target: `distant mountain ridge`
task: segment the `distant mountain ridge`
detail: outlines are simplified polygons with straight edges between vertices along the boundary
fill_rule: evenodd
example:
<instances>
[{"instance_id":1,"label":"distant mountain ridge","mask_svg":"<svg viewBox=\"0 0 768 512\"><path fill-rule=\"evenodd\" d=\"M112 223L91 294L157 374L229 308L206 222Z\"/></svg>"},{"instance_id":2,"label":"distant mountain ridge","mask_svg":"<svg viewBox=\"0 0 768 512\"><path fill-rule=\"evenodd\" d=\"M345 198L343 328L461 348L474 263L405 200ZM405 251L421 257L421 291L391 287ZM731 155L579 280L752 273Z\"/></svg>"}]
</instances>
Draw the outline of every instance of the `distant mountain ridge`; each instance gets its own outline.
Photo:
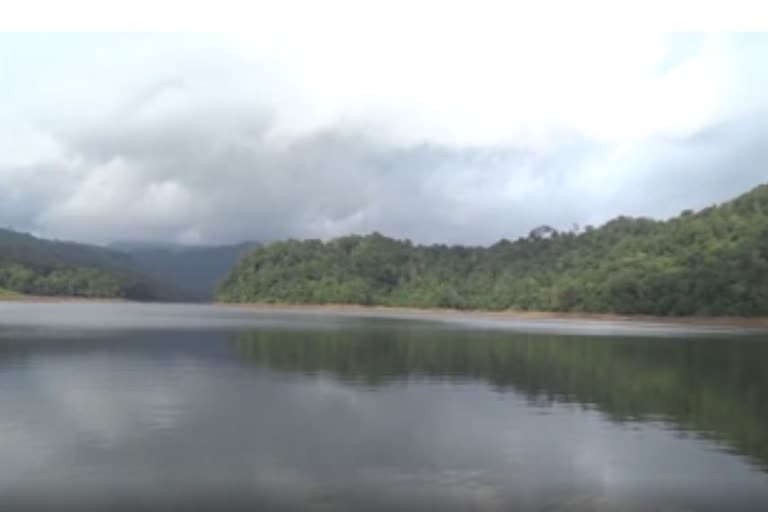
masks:
<instances>
[{"instance_id":1,"label":"distant mountain ridge","mask_svg":"<svg viewBox=\"0 0 768 512\"><path fill-rule=\"evenodd\" d=\"M211 300L218 280L222 279L243 251L253 247L253 243L206 247L168 246L159 247L149 244L134 244L130 247L106 247L70 242L41 239L32 235L0 228L0 289L26 294L92 297L120 297L139 300L202 301Z\"/></svg>"},{"instance_id":2,"label":"distant mountain ridge","mask_svg":"<svg viewBox=\"0 0 768 512\"><path fill-rule=\"evenodd\" d=\"M696 212L688 211L666 222L643 218L619 217L598 228L588 228L583 232L559 232L546 225L515 241L503 240L489 247L422 246L380 235L348 236L325 242L318 240L287 240L257 248L241 259L220 287L216 298L226 302L335 303L501 310L510 309L525 310L603 312L660 315L768 315L768 185L762 185L731 201Z\"/></svg>"},{"instance_id":3,"label":"distant mountain ridge","mask_svg":"<svg viewBox=\"0 0 768 512\"><path fill-rule=\"evenodd\" d=\"M215 246L198 246L166 245L154 246L150 244L118 244L132 259L138 269L147 275L166 280L175 284L189 300L200 301L210 301L214 299L216 288L242 255L259 245L253 241L238 244Z\"/></svg>"},{"instance_id":4,"label":"distant mountain ridge","mask_svg":"<svg viewBox=\"0 0 768 512\"><path fill-rule=\"evenodd\" d=\"M127 254L101 247L84 244L41 239L28 234L0 228L0 288L24 294L94 297L119 297L141 300L158 300L173 296L173 292L137 271L131 257Z\"/></svg>"}]
</instances>

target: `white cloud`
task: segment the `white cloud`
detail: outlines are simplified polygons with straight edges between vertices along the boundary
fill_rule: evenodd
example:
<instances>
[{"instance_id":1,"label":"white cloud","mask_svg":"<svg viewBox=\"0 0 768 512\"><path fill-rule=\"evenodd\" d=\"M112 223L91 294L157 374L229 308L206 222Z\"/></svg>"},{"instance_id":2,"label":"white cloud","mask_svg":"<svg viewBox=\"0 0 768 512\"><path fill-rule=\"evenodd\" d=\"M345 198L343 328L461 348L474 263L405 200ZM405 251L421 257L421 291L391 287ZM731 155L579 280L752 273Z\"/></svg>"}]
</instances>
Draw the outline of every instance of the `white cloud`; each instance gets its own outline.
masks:
<instances>
[{"instance_id":1,"label":"white cloud","mask_svg":"<svg viewBox=\"0 0 768 512\"><path fill-rule=\"evenodd\" d=\"M249 33L188 35L4 35L0 53L0 223L59 237L104 242L120 237L207 242L292 236L332 236L373 229L426 241L487 243L503 236L514 237L543 222L568 227L573 223L599 222L619 213L662 215L724 199L764 180L764 172L749 164L729 165L730 160L761 153L768 94L761 86L768 73L754 63L768 58L768 39L760 36L675 36L586 30L582 27L543 31L537 26L510 28L517 8L497 5L487 10L432 5L407 11L383 6L373 10L344 2L306 5L300 17L293 8L276 7L257 19ZM690 188L681 177L718 186ZM689 143L709 132L718 134L705 143ZM719 186L727 174L732 187Z\"/></svg>"}]
</instances>

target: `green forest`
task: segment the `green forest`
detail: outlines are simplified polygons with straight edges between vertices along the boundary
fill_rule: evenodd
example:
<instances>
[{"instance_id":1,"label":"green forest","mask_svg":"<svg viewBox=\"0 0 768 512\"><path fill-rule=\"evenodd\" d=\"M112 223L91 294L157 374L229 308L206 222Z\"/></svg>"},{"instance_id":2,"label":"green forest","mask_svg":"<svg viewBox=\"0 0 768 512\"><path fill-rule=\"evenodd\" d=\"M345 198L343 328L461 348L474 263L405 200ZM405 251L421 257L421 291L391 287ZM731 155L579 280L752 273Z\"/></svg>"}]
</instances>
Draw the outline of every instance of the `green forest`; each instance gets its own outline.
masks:
<instances>
[{"instance_id":1,"label":"green forest","mask_svg":"<svg viewBox=\"0 0 768 512\"><path fill-rule=\"evenodd\" d=\"M19 294L49 296L59 296L105 298L124 298L141 300L156 299L162 290L157 284L137 270L127 255L101 247L75 243L41 239L28 234L0 228L0 289L5 291L0 297L13 297Z\"/></svg>"},{"instance_id":2,"label":"green forest","mask_svg":"<svg viewBox=\"0 0 768 512\"><path fill-rule=\"evenodd\" d=\"M95 297L104 298L126 296L129 292L117 278L97 269L69 267L36 268L11 262L0 262L0 288L24 294L60 296Z\"/></svg>"},{"instance_id":3,"label":"green forest","mask_svg":"<svg viewBox=\"0 0 768 512\"><path fill-rule=\"evenodd\" d=\"M487 248L439 245L423 246L373 233L366 236L348 236L326 242L319 240L287 240L259 247L242 258L218 289L217 300L228 302L301 303L343 303L373 305L502 310L534 310L564 312L606 312L624 314L677 315L725 315L752 316L768 314L768 185L762 185L734 200L696 212L686 211L674 218L662 221L645 218L618 217L597 228L563 232L542 225L516 241L502 240Z\"/></svg>"},{"instance_id":4,"label":"green forest","mask_svg":"<svg viewBox=\"0 0 768 512\"><path fill-rule=\"evenodd\" d=\"M190 301L211 301L216 287L242 253L255 246L253 242L216 246L186 246L170 244L114 244L108 247L39 238L29 234L0 228L0 298L13 298L21 294L51 296L65 296L107 298L117 297L135 300Z\"/></svg>"}]
</instances>

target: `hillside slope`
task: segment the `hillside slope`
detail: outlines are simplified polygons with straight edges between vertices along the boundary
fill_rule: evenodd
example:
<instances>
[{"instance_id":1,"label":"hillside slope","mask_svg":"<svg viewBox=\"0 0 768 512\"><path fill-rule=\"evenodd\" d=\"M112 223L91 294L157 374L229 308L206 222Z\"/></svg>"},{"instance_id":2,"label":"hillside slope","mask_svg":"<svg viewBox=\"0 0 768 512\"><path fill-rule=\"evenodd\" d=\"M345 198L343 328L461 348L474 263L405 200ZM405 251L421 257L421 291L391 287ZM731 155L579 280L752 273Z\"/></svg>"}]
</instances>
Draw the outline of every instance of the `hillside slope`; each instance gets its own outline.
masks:
<instances>
[{"instance_id":1,"label":"hillside slope","mask_svg":"<svg viewBox=\"0 0 768 512\"><path fill-rule=\"evenodd\" d=\"M140 272L129 255L96 246L42 239L26 234L0 228L0 288L24 294L62 296L99 297L120 297L139 300L155 300L173 298L178 296L171 286L159 283Z\"/></svg>"},{"instance_id":2,"label":"hillside slope","mask_svg":"<svg viewBox=\"0 0 768 512\"><path fill-rule=\"evenodd\" d=\"M377 235L343 237L327 242L316 240L278 242L252 251L237 264L218 291L218 300L236 302L349 303L403 306L600 312L664 315L768 315L768 185L763 185L734 200L696 213L688 211L666 222L643 218L618 217L597 229L589 228L583 233L560 233L548 227L537 228L527 237L513 242L503 240L490 247L422 246Z\"/></svg>"}]
</instances>

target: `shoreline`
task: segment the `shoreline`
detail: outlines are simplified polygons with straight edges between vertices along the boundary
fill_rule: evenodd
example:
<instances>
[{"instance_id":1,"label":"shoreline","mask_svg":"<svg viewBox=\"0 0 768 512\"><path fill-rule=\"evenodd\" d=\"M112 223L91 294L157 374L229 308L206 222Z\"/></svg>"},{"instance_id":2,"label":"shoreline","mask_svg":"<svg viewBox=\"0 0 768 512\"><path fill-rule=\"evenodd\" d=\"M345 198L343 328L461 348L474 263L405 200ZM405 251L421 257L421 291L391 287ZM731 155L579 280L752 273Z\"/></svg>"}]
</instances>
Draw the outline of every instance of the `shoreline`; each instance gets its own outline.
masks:
<instances>
[{"instance_id":1,"label":"shoreline","mask_svg":"<svg viewBox=\"0 0 768 512\"><path fill-rule=\"evenodd\" d=\"M340 313L366 313L412 315L431 315L443 317L457 317L506 320L573 320L603 322L617 322L647 324L669 324L687 326L718 327L768 329L768 317L739 317L727 316L723 317L687 316L677 317L673 316L627 315L608 313L564 312L526 311L505 310L501 311L485 310L465 310L446 308L428 308L349 304L306 304L284 303L241 303L211 302L213 306L267 311L271 310L296 311L322 311Z\"/></svg>"},{"instance_id":2,"label":"shoreline","mask_svg":"<svg viewBox=\"0 0 768 512\"><path fill-rule=\"evenodd\" d=\"M13 294L0 295L0 303L78 303L168 304L207 305L213 307L266 311L323 312L348 314L363 313L382 315L421 316L426 315L443 318L458 318L494 320L537 320L614 322L641 324L660 324L686 326L761 329L768 329L768 317L702 316L680 316L627 315L611 313L525 311L509 310L498 311L488 310L466 310L446 308L429 308L330 303L325 304L272 303L186 302L167 302L135 301L122 298L97 298L66 296L48 296Z\"/></svg>"},{"instance_id":3,"label":"shoreline","mask_svg":"<svg viewBox=\"0 0 768 512\"><path fill-rule=\"evenodd\" d=\"M14 302L29 303L44 303L73 302L114 303L125 303L134 302L127 299L117 297L113 298L80 297L76 296L46 296L36 295L14 294L8 294L4 295L0 295L0 303Z\"/></svg>"}]
</instances>

